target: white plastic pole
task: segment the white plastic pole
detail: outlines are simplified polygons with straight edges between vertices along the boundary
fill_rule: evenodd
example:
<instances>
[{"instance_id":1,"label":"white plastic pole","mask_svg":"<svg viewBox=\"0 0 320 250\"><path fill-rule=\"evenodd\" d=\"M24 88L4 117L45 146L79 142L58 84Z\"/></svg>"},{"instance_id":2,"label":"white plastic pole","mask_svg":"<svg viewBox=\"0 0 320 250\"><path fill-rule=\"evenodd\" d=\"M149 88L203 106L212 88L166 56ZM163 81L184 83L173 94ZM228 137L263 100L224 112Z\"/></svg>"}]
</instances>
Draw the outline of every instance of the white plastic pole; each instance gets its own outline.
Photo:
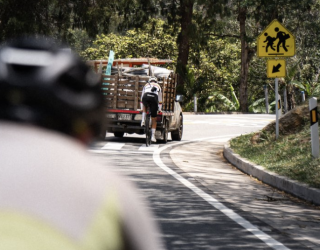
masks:
<instances>
[{"instance_id":1,"label":"white plastic pole","mask_svg":"<svg viewBox=\"0 0 320 250\"><path fill-rule=\"evenodd\" d=\"M266 85L264 85L265 100L266 110L267 115L269 113L269 109L268 94L268 89Z\"/></svg>"},{"instance_id":2,"label":"white plastic pole","mask_svg":"<svg viewBox=\"0 0 320 250\"><path fill-rule=\"evenodd\" d=\"M302 102L306 101L305 100L305 92L303 91L301 91L302 98Z\"/></svg>"},{"instance_id":3,"label":"white plastic pole","mask_svg":"<svg viewBox=\"0 0 320 250\"><path fill-rule=\"evenodd\" d=\"M196 114L197 110L197 97L195 93L194 95L194 111Z\"/></svg>"},{"instance_id":4,"label":"white plastic pole","mask_svg":"<svg viewBox=\"0 0 320 250\"><path fill-rule=\"evenodd\" d=\"M312 150L312 156L316 158L319 158L319 131L318 122L317 103L317 98L314 97L309 99L309 103L310 119L311 138Z\"/></svg>"},{"instance_id":5,"label":"white plastic pole","mask_svg":"<svg viewBox=\"0 0 320 250\"><path fill-rule=\"evenodd\" d=\"M278 106L279 114L279 118L281 118L282 114L282 105L281 96L278 92Z\"/></svg>"},{"instance_id":6,"label":"white plastic pole","mask_svg":"<svg viewBox=\"0 0 320 250\"><path fill-rule=\"evenodd\" d=\"M284 113L287 113L288 111L287 95L287 93L286 86L283 91L283 93L284 97L283 95L284 101Z\"/></svg>"},{"instance_id":7,"label":"white plastic pole","mask_svg":"<svg viewBox=\"0 0 320 250\"><path fill-rule=\"evenodd\" d=\"M279 101L278 86L278 78L275 78L275 89L276 105L276 139L278 139L279 135L279 118L280 114L279 109Z\"/></svg>"}]
</instances>

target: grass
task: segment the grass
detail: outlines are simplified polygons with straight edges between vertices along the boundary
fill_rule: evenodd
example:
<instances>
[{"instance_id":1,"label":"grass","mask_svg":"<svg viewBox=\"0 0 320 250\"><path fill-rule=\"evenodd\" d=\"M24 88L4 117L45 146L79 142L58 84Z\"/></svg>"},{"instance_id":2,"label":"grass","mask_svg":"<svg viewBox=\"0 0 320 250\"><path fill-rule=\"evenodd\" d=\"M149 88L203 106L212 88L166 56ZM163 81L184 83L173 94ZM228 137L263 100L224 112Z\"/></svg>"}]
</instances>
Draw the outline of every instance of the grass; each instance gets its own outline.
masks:
<instances>
[{"instance_id":1,"label":"grass","mask_svg":"<svg viewBox=\"0 0 320 250\"><path fill-rule=\"evenodd\" d=\"M260 138L259 143L253 144L251 143L251 139L254 134L242 135L230 141L230 145L231 149L242 157L247 159L255 164L263 166L265 169L301 182L310 185L311 187L320 188L320 159L312 157L311 152L311 143L310 128L307 124L300 132L288 135L280 135L276 141L275 139L275 135L268 132L263 133Z\"/></svg>"}]
</instances>

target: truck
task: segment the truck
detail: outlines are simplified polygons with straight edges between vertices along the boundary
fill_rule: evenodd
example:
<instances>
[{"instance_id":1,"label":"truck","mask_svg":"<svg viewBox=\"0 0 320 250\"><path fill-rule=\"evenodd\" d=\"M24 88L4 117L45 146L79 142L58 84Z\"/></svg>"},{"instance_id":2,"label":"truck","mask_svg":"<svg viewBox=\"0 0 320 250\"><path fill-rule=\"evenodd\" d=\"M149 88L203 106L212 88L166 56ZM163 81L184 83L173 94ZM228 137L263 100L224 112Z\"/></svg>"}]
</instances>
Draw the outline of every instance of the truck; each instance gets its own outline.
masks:
<instances>
[{"instance_id":1,"label":"truck","mask_svg":"<svg viewBox=\"0 0 320 250\"><path fill-rule=\"evenodd\" d=\"M96 72L101 73L103 79L101 88L105 99L105 125L102 132L102 139L105 138L106 133L113 133L115 137L123 137L125 133L130 134L135 133L141 135L145 133L144 129L141 125L142 115L142 111L141 96L143 88L150 77L157 77L158 82L162 89L163 98L162 111L157 114L157 124L155 136L158 142L166 143L168 140L168 134L171 133L171 139L175 141L181 141L183 133L183 114L180 104L183 100L183 96L176 95L177 79L177 75L174 71L161 67L166 64L172 63L172 60L164 60L152 58L131 58L129 59L117 59L112 62L111 74L105 74L108 63L108 60L100 60L88 61L88 64L92 66Z\"/></svg>"}]
</instances>

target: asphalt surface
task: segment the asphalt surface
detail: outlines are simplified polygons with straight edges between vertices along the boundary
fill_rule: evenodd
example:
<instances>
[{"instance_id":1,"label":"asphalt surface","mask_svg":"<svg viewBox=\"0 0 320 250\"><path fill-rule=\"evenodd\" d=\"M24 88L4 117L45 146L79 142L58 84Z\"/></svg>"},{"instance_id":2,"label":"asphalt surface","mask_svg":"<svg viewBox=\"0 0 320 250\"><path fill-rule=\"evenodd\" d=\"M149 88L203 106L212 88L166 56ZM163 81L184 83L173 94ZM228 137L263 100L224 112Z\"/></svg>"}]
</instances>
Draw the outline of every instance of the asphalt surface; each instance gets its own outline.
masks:
<instances>
[{"instance_id":1,"label":"asphalt surface","mask_svg":"<svg viewBox=\"0 0 320 250\"><path fill-rule=\"evenodd\" d=\"M257 226L259 230L267 233L272 238L282 243L289 249L320 249L320 242L319 238L320 226L320 209L270 186L263 183L258 179L243 172L238 169L240 160L243 160L242 165L251 164L238 156L229 150L227 142L216 142L212 141L202 141L184 144L171 150L170 155L172 160L189 178L188 179L196 183L209 193L216 196L226 204L226 206L233 209L253 224ZM227 152L229 159L231 154L237 160L234 165L227 161L223 155ZM260 168L260 177L263 177L263 169ZM270 173L264 172L266 176ZM272 178L276 180L278 176Z\"/></svg>"},{"instance_id":2,"label":"asphalt surface","mask_svg":"<svg viewBox=\"0 0 320 250\"><path fill-rule=\"evenodd\" d=\"M318 207L279 190L279 186L274 185L277 189L260 181L273 180L276 184L281 182L281 177L268 173L261 166L256 166L235 154L228 146L228 140L238 134L246 133L263 127L273 116L217 116L185 116L185 127L184 140L180 142L169 141L166 145L157 144L148 151L139 145L144 143L144 138L109 138L107 144L103 142L97 143L95 152L100 156L103 163L108 167L108 160L112 160L117 171L126 176L138 185L144 195L149 201L163 232L163 238L167 249L234 249L320 249L320 241L318 236L320 231L320 211ZM286 180L284 187L293 187L288 184L290 180Z\"/></svg>"}]
</instances>

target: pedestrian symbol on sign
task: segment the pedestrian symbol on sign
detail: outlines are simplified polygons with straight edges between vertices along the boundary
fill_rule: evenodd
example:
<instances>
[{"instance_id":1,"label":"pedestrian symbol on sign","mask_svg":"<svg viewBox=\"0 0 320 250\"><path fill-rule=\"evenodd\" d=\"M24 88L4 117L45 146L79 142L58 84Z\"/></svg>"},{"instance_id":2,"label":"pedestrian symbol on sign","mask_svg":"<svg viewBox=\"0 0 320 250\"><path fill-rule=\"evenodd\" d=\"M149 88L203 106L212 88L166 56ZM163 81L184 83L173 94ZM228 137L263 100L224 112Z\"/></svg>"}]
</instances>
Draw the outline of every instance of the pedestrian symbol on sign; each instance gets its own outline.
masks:
<instances>
[{"instance_id":1,"label":"pedestrian symbol on sign","mask_svg":"<svg viewBox=\"0 0 320 250\"><path fill-rule=\"evenodd\" d=\"M257 40L257 55L260 57L287 57L294 56L295 52L295 43L294 36L280 23L276 19L269 24L269 25L259 36Z\"/></svg>"},{"instance_id":2,"label":"pedestrian symbol on sign","mask_svg":"<svg viewBox=\"0 0 320 250\"><path fill-rule=\"evenodd\" d=\"M276 39L278 39L277 50L277 52L280 52L280 47L281 45L283 49L287 52L288 50L286 47L286 41L289 37L290 39L290 35L285 33L286 32L280 31L278 27L276 27L275 30L277 32L277 36Z\"/></svg>"},{"instance_id":3,"label":"pedestrian symbol on sign","mask_svg":"<svg viewBox=\"0 0 320 250\"><path fill-rule=\"evenodd\" d=\"M268 51L269 46L271 49L275 51L275 48L273 46L276 39L277 38L274 38L268 35L268 33L263 34L266 36L266 41L265 39L264 43L267 43L266 50L267 53Z\"/></svg>"}]
</instances>

